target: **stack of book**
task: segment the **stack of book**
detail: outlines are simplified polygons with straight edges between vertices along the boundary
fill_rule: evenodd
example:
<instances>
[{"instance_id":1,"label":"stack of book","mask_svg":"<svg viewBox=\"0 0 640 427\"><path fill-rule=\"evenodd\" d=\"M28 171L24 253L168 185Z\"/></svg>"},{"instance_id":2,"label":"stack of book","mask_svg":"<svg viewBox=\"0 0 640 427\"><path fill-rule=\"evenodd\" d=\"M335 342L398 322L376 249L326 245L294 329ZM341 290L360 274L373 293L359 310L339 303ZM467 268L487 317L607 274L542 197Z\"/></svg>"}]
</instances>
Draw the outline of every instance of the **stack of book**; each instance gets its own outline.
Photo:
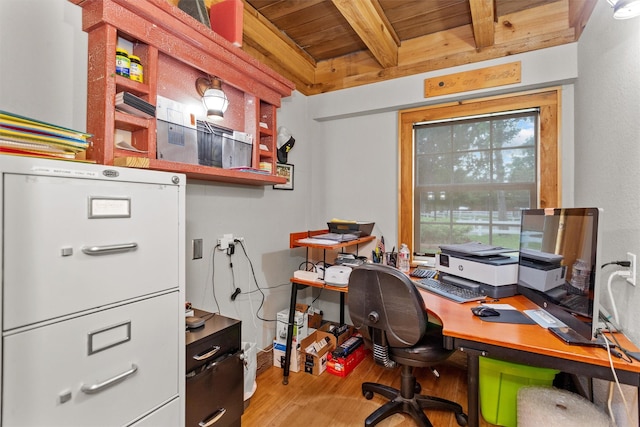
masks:
<instances>
[{"instance_id":1,"label":"stack of book","mask_svg":"<svg viewBox=\"0 0 640 427\"><path fill-rule=\"evenodd\" d=\"M146 118L152 118L156 116L156 107L140 98L128 92L118 92L115 97L115 109L138 116Z\"/></svg>"},{"instance_id":2,"label":"stack of book","mask_svg":"<svg viewBox=\"0 0 640 427\"><path fill-rule=\"evenodd\" d=\"M58 126L0 110L0 153L7 154L37 157L68 159L75 159L77 153L85 151L88 146L88 139L92 136L86 133Z\"/></svg>"}]
</instances>

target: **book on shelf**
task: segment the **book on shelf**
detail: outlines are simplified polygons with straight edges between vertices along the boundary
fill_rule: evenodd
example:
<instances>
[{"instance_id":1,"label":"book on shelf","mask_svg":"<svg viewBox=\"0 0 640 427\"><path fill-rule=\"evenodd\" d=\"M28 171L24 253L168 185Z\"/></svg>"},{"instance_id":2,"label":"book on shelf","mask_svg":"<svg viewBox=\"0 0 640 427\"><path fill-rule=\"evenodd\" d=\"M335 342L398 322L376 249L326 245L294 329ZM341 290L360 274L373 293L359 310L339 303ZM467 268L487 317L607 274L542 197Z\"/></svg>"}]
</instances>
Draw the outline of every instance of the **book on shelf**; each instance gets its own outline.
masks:
<instances>
[{"instance_id":1,"label":"book on shelf","mask_svg":"<svg viewBox=\"0 0 640 427\"><path fill-rule=\"evenodd\" d=\"M88 146L88 139L92 136L87 133L57 126L44 122L32 119L0 110L0 140L3 141L5 147L12 147L16 149L33 150L38 151L68 153L76 153L84 151Z\"/></svg>"},{"instance_id":2,"label":"book on shelf","mask_svg":"<svg viewBox=\"0 0 640 427\"><path fill-rule=\"evenodd\" d=\"M115 109L144 118L154 118L156 115L156 107L140 98L128 92L118 92L115 97Z\"/></svg>"},{"instance_id":3,"label":"book on shelf","mask_svg":"<svg viewBox=\"0 0 640 427\"><path fill-rule=\"evenodd\" d=\"M9 125L20 129L29 130L35 133L40 133L44 135L61 137L73 140L85 141L92 136L91 134L63 127L12 113L0 110L0 124Z\"/></svg>"}]
</instances>

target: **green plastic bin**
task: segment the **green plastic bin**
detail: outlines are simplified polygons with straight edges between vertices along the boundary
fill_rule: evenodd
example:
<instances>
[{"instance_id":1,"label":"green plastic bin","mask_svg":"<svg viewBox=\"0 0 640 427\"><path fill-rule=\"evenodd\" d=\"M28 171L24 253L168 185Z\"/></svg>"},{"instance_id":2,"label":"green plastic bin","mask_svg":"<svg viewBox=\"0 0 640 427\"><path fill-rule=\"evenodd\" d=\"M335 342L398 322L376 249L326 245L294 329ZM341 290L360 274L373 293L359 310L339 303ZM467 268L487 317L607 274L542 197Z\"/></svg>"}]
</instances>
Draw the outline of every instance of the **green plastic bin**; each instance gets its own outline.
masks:
<instances>
[{"instance_id":1,"label":"green plastic bin","mask_svg":"<svg viewBox=\"0 0 640 427\"><path fill-rule=\"evenodd\" d=\"M485 357L479 357L479 364L480 371L479 378L480 403L483 419L492 424L508 427L517 427L517 396L519 388L526 385L547 386L551 387L556 374L561 371L552 369L535 367L492 359Z\"/></svg>"}]
</instances>

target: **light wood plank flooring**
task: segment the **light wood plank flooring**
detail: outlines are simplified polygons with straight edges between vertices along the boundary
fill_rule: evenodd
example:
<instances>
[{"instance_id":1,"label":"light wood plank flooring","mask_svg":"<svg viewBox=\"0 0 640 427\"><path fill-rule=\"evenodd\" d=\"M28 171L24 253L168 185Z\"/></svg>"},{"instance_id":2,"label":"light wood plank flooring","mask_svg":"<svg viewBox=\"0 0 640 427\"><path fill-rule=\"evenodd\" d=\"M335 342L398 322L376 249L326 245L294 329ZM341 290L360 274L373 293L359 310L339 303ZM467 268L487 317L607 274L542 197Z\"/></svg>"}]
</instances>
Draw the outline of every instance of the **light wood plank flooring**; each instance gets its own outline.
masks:
<instances>
[{"instance_id":1,"label":"light wood plank flooring","mask_svg":"<svg viewBox=\"0 0 640 427\"><path fill-rule=\"evenodd\" d=\"M270 366L256 377L257 387L246 408L242 420L243 427L261 427L272 426L339 427L362 426L366 417L386 401L377 395L371 400L366 400L361 393L361 383L367 381L384 383L397 388L400 384L400 368L389 370L375 364L370 355L345 378L337 377L326 372L319 376L301 372L290 374L288 385L282 385L282 369ZM455 360L462 360L457 354L450 362L437 368L441 378L436 378L429 369L416 369L416 375L422 387L422 394L433 395L458 402L467 412L467 392L466 369ZM426 413L435 427L454 427L458 425L453 415L445 412L427 411ZM416 423L408 416L397 414L377 425L381 427L413 427ZM481 427L494 426L481 419Z\"/></svg>"}]
</instances>

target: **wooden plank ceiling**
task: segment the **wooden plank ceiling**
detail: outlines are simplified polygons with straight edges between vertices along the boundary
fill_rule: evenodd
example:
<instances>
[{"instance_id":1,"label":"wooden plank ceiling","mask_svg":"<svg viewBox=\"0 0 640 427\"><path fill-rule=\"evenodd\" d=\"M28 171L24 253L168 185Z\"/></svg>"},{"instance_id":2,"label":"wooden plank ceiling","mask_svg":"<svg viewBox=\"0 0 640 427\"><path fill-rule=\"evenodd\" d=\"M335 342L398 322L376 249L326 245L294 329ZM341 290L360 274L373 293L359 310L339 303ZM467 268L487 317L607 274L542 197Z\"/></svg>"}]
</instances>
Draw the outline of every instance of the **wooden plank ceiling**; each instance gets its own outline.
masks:
<instances>
[{"instance_id":1,"label":"wooden plank ceiling","mask_svg":"<svg viewBox=\"0 0 640 427\"><path fill-rule=\"evenodd\" d=\"M243 50L260 60L296 84L296 89L307 96L515 54L574 42L578 40L598 0L244 0ZM220 0L205 0L207 6Z\"/></svg>"}]
</instances>

